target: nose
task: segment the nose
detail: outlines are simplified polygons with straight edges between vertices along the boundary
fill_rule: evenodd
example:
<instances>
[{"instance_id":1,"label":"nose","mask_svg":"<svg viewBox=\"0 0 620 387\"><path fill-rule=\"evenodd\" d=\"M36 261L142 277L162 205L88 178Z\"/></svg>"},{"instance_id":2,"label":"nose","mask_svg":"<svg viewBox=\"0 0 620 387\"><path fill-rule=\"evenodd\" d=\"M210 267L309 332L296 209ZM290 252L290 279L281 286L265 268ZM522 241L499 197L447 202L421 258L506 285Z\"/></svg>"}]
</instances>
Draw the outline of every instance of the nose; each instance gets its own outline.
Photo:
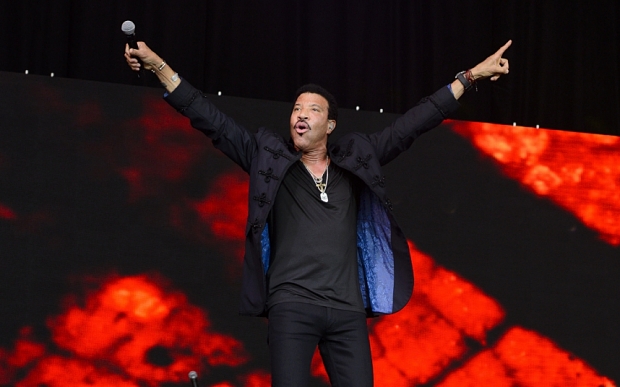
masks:
<instances>
[{"instance_id":1,"label":"nose","mask_svg":"<svg viewBox=\"0 0 620 387\"><path fill-rule=\"evenodd\" d=\"M304 109L300 109L298 112L297 117L298 121L304 120L304 121L308 119L308 115L306 113Z\"/></svg>"}]
</instances>

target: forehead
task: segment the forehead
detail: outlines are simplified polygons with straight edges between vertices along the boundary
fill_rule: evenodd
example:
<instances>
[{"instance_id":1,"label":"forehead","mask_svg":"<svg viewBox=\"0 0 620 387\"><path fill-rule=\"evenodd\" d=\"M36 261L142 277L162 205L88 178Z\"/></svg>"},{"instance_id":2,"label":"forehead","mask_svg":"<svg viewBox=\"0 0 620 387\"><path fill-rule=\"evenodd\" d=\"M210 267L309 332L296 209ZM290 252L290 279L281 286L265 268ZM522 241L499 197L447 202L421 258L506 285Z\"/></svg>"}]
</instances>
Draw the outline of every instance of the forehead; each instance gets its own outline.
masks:
<instances>
[{"instance_id":1,"label":"forehead","mask_svg":"<svg viewBox=\"0 0 620 387\"><path fill-rule=\"evenodd\" d=\"M323 107L328 109L328 101L324 97L319 94L307 92L299 95L294 105L308 105L315 104Z\"/></svg>"}]
</instances>

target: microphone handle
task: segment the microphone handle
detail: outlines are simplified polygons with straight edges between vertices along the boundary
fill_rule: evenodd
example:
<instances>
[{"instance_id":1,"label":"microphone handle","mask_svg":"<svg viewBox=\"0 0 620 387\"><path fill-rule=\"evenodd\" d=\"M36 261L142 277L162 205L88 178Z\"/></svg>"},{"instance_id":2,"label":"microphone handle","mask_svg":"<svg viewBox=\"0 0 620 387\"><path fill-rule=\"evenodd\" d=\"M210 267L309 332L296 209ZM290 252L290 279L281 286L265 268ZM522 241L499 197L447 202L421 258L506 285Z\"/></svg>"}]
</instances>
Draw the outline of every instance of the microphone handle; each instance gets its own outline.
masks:
<instances>
[{"instance_id":1,"label":"microphone handle","mask_svg":"<svg viewBox=\"0 0 620 387\"><path fill-rule=\"evenodd\" d=\"M135 33L131 34L126 35L127 39L127 42L130 48L137 49L138 49L138 46L135 37ZM144 65L140 60L141 66L137 75L139 79L141 79L145 80L144 75Z\"/></svg>"}]
</instances>

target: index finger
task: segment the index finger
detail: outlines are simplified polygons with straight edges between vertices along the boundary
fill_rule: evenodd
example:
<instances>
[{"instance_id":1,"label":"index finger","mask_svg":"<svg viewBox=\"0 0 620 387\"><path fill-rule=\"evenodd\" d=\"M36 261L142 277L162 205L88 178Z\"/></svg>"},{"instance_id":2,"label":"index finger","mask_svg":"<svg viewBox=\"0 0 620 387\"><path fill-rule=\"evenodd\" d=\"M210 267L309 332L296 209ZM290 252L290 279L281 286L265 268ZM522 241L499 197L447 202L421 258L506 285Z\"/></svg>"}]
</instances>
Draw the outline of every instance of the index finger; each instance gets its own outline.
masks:
<instances>
[{"instance_id":1,"label":"index finger","mask_svg":"<svg viewBox=\"0 0 620 387\"><path fill-rule=\"evenodd\" d=\"M502 46L496 53L496 55L498 55L501 57L506 50L511 46L512 42L512 40L510 40Z\"/></svg>"}]
</instances>

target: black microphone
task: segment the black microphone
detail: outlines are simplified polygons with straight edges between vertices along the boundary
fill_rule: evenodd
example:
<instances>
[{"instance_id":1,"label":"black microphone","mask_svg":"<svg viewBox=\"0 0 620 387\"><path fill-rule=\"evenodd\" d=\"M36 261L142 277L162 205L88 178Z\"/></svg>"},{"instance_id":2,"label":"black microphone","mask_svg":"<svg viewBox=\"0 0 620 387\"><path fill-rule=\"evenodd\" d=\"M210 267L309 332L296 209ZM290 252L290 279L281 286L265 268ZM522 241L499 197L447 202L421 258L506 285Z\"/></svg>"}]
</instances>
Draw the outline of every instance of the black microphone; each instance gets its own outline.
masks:
<instances>
[{"instance_id":1,"label":"black microphone","mask_svg":"<svg viewBox=\"0 0 620 387\"><path fill-rule=\"evenodd\" d=\"M192 383L192 387L198 387L197 378L197 373L194 371L190 371L188 375Z\"/></svg>"},{"instance_id":2,"label":"black microphone","mask_svg":"<svg viewBox=\"0 0 620 387\"><path fill-rule=\"evenodd\" d=\"M130 48L138 49L135 33L135 25L132 21L128 20L123 22L121 28L123 32L126 36L127 42ZM138 72L138 78L143 78L143 63Z\"/></svg>"}]
</instances>

